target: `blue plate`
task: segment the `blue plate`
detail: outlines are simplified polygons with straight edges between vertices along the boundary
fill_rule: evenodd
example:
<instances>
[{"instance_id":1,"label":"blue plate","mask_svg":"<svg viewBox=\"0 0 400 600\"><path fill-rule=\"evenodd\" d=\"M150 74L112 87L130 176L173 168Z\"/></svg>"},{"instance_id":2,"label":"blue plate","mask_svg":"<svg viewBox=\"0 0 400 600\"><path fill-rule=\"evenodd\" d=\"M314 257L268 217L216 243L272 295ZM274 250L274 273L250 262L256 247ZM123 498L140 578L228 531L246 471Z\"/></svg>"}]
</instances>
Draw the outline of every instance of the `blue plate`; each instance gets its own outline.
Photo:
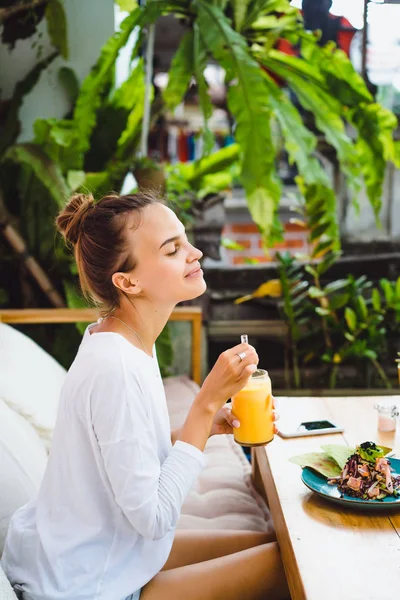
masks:
<instances>
[{"instance_id":1,"label":"blue plate","mask_svg":"<svg viewBox=\"0 0 400 600\"><path fill-rule=\"evenodd\" d=\"M352 506L359 508L365 508L379 510L396 507L400 509L400 495L393 499L389 496L382 500L365 500L352 497L345 494L342 498L337 486L328 484L326 477L309 467L305 467L302 471L302 481L309 489L321 496L336 503L343 505ZM392 476L400 476L400 459L390 458L390 464L393 469Z\"/></svg>"}]
</instances>

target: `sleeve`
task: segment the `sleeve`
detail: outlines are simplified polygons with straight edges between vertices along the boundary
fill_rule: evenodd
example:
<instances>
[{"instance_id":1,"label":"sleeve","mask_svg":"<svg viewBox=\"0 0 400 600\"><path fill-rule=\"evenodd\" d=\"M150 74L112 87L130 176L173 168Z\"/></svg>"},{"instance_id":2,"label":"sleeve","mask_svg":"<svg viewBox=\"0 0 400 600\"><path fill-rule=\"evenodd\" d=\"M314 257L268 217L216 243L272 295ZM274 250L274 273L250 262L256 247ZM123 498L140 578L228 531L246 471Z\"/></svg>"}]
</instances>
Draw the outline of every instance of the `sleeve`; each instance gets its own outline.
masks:
<instances>
[{"instance_id":1,"label":"sleeve","mask_svg":"<svg viewBox=\"0 0 400 600\"><path fill-rule=\"evenodd\" d=\"M144 537L155 540L160 539L176 526L183 503L190 489L204 466L204 454L197 448L184 442L177 441L162 465L157 454L157 443L152 425L146 411L146 400L137 381L131 376L128 384L126 374L121 363L103 369L96 381L91 394L91 405L92 425L98 441L104 464L116 501L135 530Z\"/></svg>"}]
</instances>

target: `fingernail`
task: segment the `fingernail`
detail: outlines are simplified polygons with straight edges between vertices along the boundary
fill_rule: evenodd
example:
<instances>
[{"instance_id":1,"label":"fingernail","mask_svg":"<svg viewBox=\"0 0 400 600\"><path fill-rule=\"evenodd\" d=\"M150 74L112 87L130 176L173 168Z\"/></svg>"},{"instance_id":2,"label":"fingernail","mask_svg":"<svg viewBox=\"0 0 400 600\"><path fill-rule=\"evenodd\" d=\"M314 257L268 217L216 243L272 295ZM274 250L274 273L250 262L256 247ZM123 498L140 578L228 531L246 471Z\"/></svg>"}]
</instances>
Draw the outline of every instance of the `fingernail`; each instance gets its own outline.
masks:
<instances>
[{"instance_id":1,"label":"fingernail","mask_svg":"<svg viewBox=\"0 0 400 600\"><path fill-rule=\"evenodd\" d=\"M232 426L236 428L239 428L240 426L240 422L238 420L234 420L232 423Z\"/></svg>"}]
</instances>

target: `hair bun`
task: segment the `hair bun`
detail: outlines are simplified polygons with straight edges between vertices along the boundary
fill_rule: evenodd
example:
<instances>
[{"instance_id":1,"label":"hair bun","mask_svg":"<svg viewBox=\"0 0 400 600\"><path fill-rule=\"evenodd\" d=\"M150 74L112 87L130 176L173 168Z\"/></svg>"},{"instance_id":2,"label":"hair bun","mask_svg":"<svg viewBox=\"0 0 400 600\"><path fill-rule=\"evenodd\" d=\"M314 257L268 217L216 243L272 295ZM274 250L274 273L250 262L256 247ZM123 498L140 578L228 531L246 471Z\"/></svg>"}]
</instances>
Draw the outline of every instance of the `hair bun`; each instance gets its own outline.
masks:
<instances>
[{"instance_id":1,"label":"hair bun","mask_svg":"<svg viewBox=\"0 0 400 600\"><path fill-rule=\"evenodd\" d=\"M89 210L95 206L93 195L75 194L70 199L65 207L59 214L56 220L56 225L58 229L63 236L65 240L75 245L79 238L85 220Z\"/></svg>"}]
</instances>

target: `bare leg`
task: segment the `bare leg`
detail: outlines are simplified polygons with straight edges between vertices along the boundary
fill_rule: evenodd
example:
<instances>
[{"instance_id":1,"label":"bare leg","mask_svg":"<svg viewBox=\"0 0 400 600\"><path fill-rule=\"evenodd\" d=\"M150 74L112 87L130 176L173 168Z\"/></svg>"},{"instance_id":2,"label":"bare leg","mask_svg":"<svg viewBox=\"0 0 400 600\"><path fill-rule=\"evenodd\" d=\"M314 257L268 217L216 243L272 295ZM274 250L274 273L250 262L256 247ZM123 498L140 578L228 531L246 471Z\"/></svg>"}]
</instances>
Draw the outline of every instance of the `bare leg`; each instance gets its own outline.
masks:
<instances>
[{"instance_id":1,"label":"bare leg","mask_svg":"<svg viewBox=\"0 0 400 600\"><path fill-rule=\"evenodd\" d=\"M159 573L142 589L141 600L277 600L284 600L290 597L277 543L273 542L231 554L223 557L165 571Z\"/></svg>"},{"instance_id":2,"label":"bare leg","mask_svg":"<svg viewBox=\"0 0 400 600\"><path fill-rule=\"evenodd\" d=\"M224 556L250 548L271 542L276 540L275 533L267 533L237 530L177 530L175 536L170 555L162 571L201 562Z\"/></svg>"}]
</instances>

